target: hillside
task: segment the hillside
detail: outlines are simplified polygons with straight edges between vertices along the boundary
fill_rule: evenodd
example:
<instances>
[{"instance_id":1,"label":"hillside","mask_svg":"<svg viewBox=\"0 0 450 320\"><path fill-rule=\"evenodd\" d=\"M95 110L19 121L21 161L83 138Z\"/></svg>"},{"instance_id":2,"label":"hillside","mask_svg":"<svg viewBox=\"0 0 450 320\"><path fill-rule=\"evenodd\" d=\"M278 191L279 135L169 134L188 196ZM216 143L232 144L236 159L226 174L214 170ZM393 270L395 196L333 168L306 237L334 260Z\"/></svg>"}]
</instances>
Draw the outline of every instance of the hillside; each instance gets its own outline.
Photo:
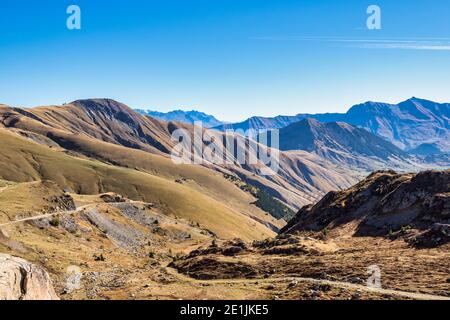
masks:
<instances>
[{"instance_id":1,"label":"hillside","mask_svg":"<svg viewBox=\"0 0 450 320\"><path fill-rule=\"evenodd\" d=\"M349 189L338 192L331 192L315 205L310 205L303 208L298 212L297 216L284 227L281 232L290 234L300 231L333 232L340 233L344 232L356 236L373 236L400 237L404 238L413 245L422 246L437 246L450 242L450 170L445 171L427 171L416 174L398 174L392 171L375 172L364 180ZM355 225L353 231L346 229L346 225Z\"/></svg>"},{"instance_id":2,"label":"hillside","mask_svg":"<svg viewBox=\"0 0 450 320\"><path fill-rule=\"evenodd\" d=\"M88 196L65 192L52 181L38 182L16 183L8 188L0 191L1 208L0 223L0 252L25 259L41 267L49 273L58 296L62 299L132 299L136 293L149 299L152 295L161 298L167 295L183 295L182 291L188 289L181 283L174 286L168 285L173 279L164 266L181 254L196 248L202 244L211 242L217 237L204 226L180 217L172 217L165 214L163 209L157 204L131 200L117 194L111 193ZM68 272L82 272L80 288L69 287ZM185 210L190 211L189 205L185 204ZM142 285L148 285L152 289L145 289ZM222 222L230 227L225 218ZM189 286L191 295L194 287Z\"/></svg>"},{"instance_id":3,"label":"hillside","mask_svg":"<svg viewBox=\"0 0 450 320\"><path fill-rule=\"evenodd\" d=\"M155 161L149 163L148 156L143 157L144 153L136 153L132 148L165 157L165 161L159 158L158 162L170 162L170 153L176 142L170 138L174 130L181 128L193 136L194 129L192 125L170 122L163 122L140 115L128 107L116 101L105 99L77 100L70 104L62 106L41 107L29 109L0 108L0 122L7 128L17 130L23 135L45 145L54 144L64 149L74 151L85 156L118 165L133 168L142 168L149 171L178 172L172 163L162 166L170 169L153 168ZM347 187L358 180L359 174L343 168L338 168L317 156L297 152L280 154L280 174L269 176L262 175L265 165L260 162L253 164L248 160L250 153L257 155L255 148L249 148L246 152L245 163L240 164L235 154L228 154L234 164L218 165L202 158L203 166L213 169L223 174L236 174L246 182L260 188L289 206L295 209L313 201L328 191ZM211 130L210 135L220 134L218 141L225 141L225 135ZM265 148L257 145L256 148Z\"/></svg>"},{"instance_id":4,"label":"hillside","mask_svg":"<svg viewBox=\"0 0 450 320\"><path fill-rule=\"evenodd\" d=\"M168 153L172 146L170 140L169 123L161 122L151 118L141 116L125 105L109 99L93 99L91 100L81 100L62 106L39 107L28 109L16 108L12 110L3 110L2 114L3 122L7 127L14 127L46 135L50 130L75 134L83 133L93 138L106 142L113 143L158 154Z\"/></svg>"},{"instance_id":5,"label":"hillside","mask_svg":"<svg viewBox=\"0 0 450 320\"><path fill-rule=\"evenodd\" d=\"M0 218L0 253L25 259L50 276L56 295L63 300L85 299L243 299L442 299L448 298L448 248L444 245L434 249L419 250L406 247L405 242L370 238L341 238L321 240L303 236L282 235L261 241L221 240L201 225L180 217L167 216L157 204L131 200L114 193L83 195L64 191L52 181L19 183L2 182L0 192L2 211ZM383 269L383 287L379 289L368 288L364 282L368 266L375 262ZM81 275L79 286L73 286L72 276Z\"/></svg>"},{"instance_id":6,"label":"hillside","mask_svg":"<svg viewBox=\"0 0 450 320\"><path fill-rule=\"evenodd\" d=\"M450 255L450 171L428 171L415 174L400 174L390 171L376 172L349 189L330 193L317 203L304 207L276 238L250 243L236 240L225 242L215 246L203 247L183 256L172 264L178 271L192 278L213 283L225 278L230 281L250 283L249 279L265 284L263 290L283 299L374 299L369 294L383 294L376 299L400 299L449 299L450 293L449 271ZM372 276L378 273L380 283L376 287Z\"/></svg>"},{"instance_id":7,"label":"hillside","mask_svg":"<svg viewBox=\"0 0 450 320\"><path fill-rule=\"evenodd\" d=\"M148 172L112 165L89 159L79 158L27 140L15 134L0 128L0 178L6 180L17 182L27 182L45 180L53 181L60 187L82 195L93 195L106 192L114 192L135 200L139 200L154 203L166 214L172 216L178 216L198 223L224 238L239 236L247 238L264 237L273 233L267 225L280 226L280 222L267 216L266 213L251 204L256 199L233 185L220 175L213 171L201 168L180 168L169 175L171 168L163 166L172 163L158 158L154 161L161 164L155 169L166 170L166 173ZM185 177L186 183L181 184L175 181L180 178L180 174Z\"/></svg>"}]
</instances>

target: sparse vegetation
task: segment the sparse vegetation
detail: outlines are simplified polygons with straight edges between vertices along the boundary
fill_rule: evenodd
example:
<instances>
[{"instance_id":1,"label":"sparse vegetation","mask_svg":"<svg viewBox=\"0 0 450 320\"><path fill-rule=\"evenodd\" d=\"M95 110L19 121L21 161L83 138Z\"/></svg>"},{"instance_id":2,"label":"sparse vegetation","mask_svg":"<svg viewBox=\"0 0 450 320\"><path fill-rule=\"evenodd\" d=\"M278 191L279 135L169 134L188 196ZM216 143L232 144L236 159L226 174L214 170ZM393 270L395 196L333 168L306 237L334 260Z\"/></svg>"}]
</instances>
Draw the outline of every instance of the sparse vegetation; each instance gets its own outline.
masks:
<instances>
[{"instance_id":1,"label":"sparse vegetation","mask_svg":"<svg viewBox=\"0 0 450 320\"><path fill-rule=\"evenodd\" d=\"M274 198L264 191L260 189L258 189L256 197L259 199L254 204L265 211L270 213L274 217L278 219L283 219L287 221L291 220L295 216L295 212L276 199Z\"/></svg>"},{"instance_id":2,"label":"sparse vegetation","mask_svg":"<svg viewBox=\"0 0 450 320\"><path fill-rule=\"evenodd\" d=\"M404 226L402 226L399 232L401 232L399 233L403 235L405 234L412 229L412 227L408 225Z\"/></svg>"},{"instance_id":3,"label":"sparse vegetation","mask_svg":"<svg viewBox=\"0 0 450 320\"><path fill-rule=\"evenodd\" d=\"M299 223L294 235L282 233L274 239L274 233L266 225L271 222L277 227L283 223L272 218L290 219L295 213L274 197L264 183L257 187L237 176L227 175L197 166L176 166L163 157L90 138L103 133L93 123L88 125L93 135L74 135L70 130L64 132L64 122L74 116L68 112L58 119L63 123L58 130L52 131L51 107L48 113L36 111L36 118L43 117L49 125L44 128L33 118L20 119L23 126L30 122L35 130L53 138L68 149L64 153L59 146L53 150L21 138L4 128L0 130L0 177L18 180L15 184L0 181L0 224L14 221L18 216L37 220L0 232L0 248L25 257L48 268L57 286L65 281L65 267L73 264L83 267L86 288L77 293L82 299L149 298L219 298L268 298L261 295L261 288L272 290L282 299L352 297L352 293L332 285L311 284L301 281L277 281L270 287L270 280L295 275L333 282L362 283L368 265L376 263L383 267L383 284L395 289L410 291L417 290L446 295L448 279L448 243L448 183L438 182L442 177L434 176L422 183L425 191L434 185L443 187L424 200L427 210L420 226L432 225L431 229L426 232L407 219L396 223L391 233L398 238L401 233L405 239L420 231L416 243L434 247L429 250L416 250L402 241L389 241L382 237L365 234L368 227L351 230L352 223L341 228L342 217L353 217L350 211L357 208L366 216L365 205L374 203L372 218L387 219L390 213L380 214L382 201L372 198L387 193L392 196L381 182L375 193L370 190L359 197L356 190L350 194L346 191L330 193L328 206L306 206L293 223ZM86 210L61 216L56 213L71 209L71 202L63 199L63 192L77 204L88 204ZM143 141L129 136L127 130L121 137L129 145L142 146ZM188 277L220 279L221 283L192 283ZM184 276L166 268L171 259ZM390 225L379 223L376 232L387 231ZM407 187L408 195L423 196L424 191L413 193ZM55 213L54 217L42 219L39 214ZM394 203L402 203L410 197L402 195ZM245 282L252 277L258 278L259 284ZM80 130L87 124L72 120ZM314 230L321 226L329 226L321 231L310 231L311 224ZM102 193L112 190L116 193L101 197ZM231 285L225 279L240 279ZM362 292L357 298L367 298L367 292ZM157 203L142 207L142 202ZM11 157L18 160L11 166ZM71 224L77 233L72 235ZM136 290L143 285L147 290ZM57 111L64 113L69 107ZM143 122L142 129L148 129Z\"/></svg>"},{"instance_id":4,"label":"sparse vegetation","mask_svg":"<svg viewBox=\"0 0 450 320\"><path fill-rule=\"evenodd\" d=\"M324 240L326 240L327 239L329 234L329 230L328 228L324 228L322 231L321 239L322 238Z\"/></svg>"},{"instance_id":5,"label":"sparse vegetation","mask_svg":"<svg viewBox=\"0 0 450 320\"><path fill-rule=\"evenodd\" d=\"M106 261L106 257L105 257L102 252L100 255L94 254L93 259L94 257L94 261L101 262L102 262Z\"/></svg>"},{"instance_id":6,"label":"sparse vegetation","mask_svg":"<svg viewBox=\"0 0 450 320\"><path fill-rule=\"evenodd\" d=\"M61 221L59 215L54 215L56 216L53 216L51 220L49 222L50 225L54 227L58 227L60 225Z\"/></svg>"},{"instance_id":7,"label":"sparse vegetation","mask_svg":"<svg viewBox=\"0 0 450 320\"><path fill-rule=\"evenodd\" d=\"M240 179L232 175L224 174L224 177L228 180L232 182L242 190L249 193L257 199L257 201L253 203L258 207L272 216L278 219L285 219L283 220L288 221L295 216L295 212L263 190L257 187L250 185L246 183Z\"/></svg>"}]
</instances>

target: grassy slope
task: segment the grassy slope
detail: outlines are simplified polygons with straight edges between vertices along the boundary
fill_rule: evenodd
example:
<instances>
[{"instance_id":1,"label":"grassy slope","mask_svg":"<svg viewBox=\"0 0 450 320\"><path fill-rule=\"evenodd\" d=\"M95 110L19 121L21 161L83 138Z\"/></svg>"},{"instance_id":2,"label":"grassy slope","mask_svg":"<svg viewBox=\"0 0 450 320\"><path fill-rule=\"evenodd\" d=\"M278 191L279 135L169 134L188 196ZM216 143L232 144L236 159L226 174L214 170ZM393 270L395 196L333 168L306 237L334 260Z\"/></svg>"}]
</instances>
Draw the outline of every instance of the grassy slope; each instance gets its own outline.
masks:
<instances>
[{"instance_id":1,"label":"grassy slope","mask_svg":"<svg viewBox=\"0 0 450 320\"><path fill-rule=\"evenodd\" d=\"M57 226L46 225L45 220L16 224L2 227L0 231L0 252L20 257L44 267L50 274L57 293L64 299L87 299L104 298L103 294L111 289L104 281L114 281L114 276L121 280L115 289L130 299L131 295L128 282L131 278L147 284L152 283L151 287L156 287L160 284L156 282L162 274L158 271L162 265L166 265L179 254L186 254L201 245L206 245L212 241L212 237L184 219L172 219L150 209L142 210L143 215L157 218L161 232L154 231L153 227L138 223L122 214L120 210L103 202L98 196L84 196L76 195L77 199L90 204L88 211L97 212L105 219L113 222L125 235L132 237L135 230L145 237L136 248L130 249L121 246L112 233L89 222L83 212L68 216L60 216L60 222L65 218L71 219L76 227L75 231L69 231L61 224ZM0 194L0 202L7 215L0 213L0 223L13 219L25 212L41 212L58 205L50 198L64 195L62 191L54 182L38 182L18 183ZM87 274L82 277L88 279L87 272L96 272L98 275L89 279L72 295L61 295L62 288L66 283L68 266L78 266ZM106 261L95 261L94 256L104 255ZM189 234L189 238L176 238L184 233ZM129 206L141 209L140 203L136 203ZM89 296L89 292L95 292L95 296ZM154 253L150 258L149 253Z\"/></svg>"},{"instance_id":2,"label":"grassy slope","mask_svg":"<svg viewBox=\"0 0 450 320\"><path fill-rule=\"evenodd\" d=\"M172 214L197 222L224 238L239 237L247 239L263 238L274 234L264 226L246 216L230 204L220 202L213 197L187 184L180 184L170 179L131 169L118 167L91 160L74 157L28 141L5 130L0 129L0 178L7 180L20 182L44 179L55 181L60 187L69 187L76 192L84 194L93 194L110 191L122 194L132 199L156 203L162 208L166 214ZM220 187L237 189L232 184Z\"/></svg>"},{"instance_id":3,"label":"grassy slope","mask_svg":"<svg viewBox=\"0 0 450 320\"><path fill-rule=\"evenodd\" d=\"M45 119L43 123L32 118L23 116L8 108L1 110L0 115L10 114L6 123L13 123L14 128L22 129L28 132L33 132L36 140L40 143L49 137L65 148L93 158L119 166L140 170L161 177L174 180L181 179L186 179L186 184L195 189L212 197L220 202L224 202L236 210L249 216L254 217L259 221L264 221L278 228L282 227L284 223L275 219L256 207L249 204L257 200L249 194L241 191L223 177L222 173L196 165L176 165L170 160L168 155L157 155L141 150L134 149L96 139L83 133L71 133L73 125L67 124L68 130L58 124L62 123L69 118L76 123L77 128L83 126L72 118L75 117L65 113L79 111L78 108L68 105L63 108L59 107L45 107L35 108L31 110L35 115ZM81 122L89 128L79 129L83 132L90 132L94 137L102 134L92 128L98 129L87 121ZM52 118L60 113L65 116L56 121ZM78 118L82 119L87 116L81 113ZM152 121L145 117L145 121Z\"/></svg>"},{"instance_id":4,"label":"grassy slope","mask_svg":"<svg viewBox=\"0 0 450 320\"><path fill-rule=\"evenodd\" d=\"M63 191L55 184L49 181L37 181L33 182L8 184L6 188L0 189L0 224L7 223L21 218L25 218L47 213L55 210L57 206L56 202L51 201L57 197L63 196Z\"/></svg>"},{"instance_id":5,"label":"grassy slope","mask_svg":"<svg viewBox=\"0 0 450 320\"><path fill-rule=\"evenodd\" d=\"M84 101L61 106L39 107L20 111L25 115L18 114L17 111L4 109L0 114L0 118L9 113L4 122L8 127L14 127L48 136L59 144L70 150L76 150L81 153L96 157L100 156L116 163L118 158L124 158L116 147L114 153L110 153L111 148L105 152L105 145L101 146L100 141L146 151L160 155L168 153L174 143L171 139L170 131L182 125L187 131L192 131L192 126L158 121L148 117L141 116L123 104L110 100L97 100ZM239 174L247 182L260 187L273 196L295 209L315 201L328 191L347 187L356 182L351 172L340 172L329 163L316 156L310 161L311 154L305 153L281 153L279 174L274 176L259 176L260 165L233 166L226 168ZM120 161L118 165L123 166L125 161ZM165 151L155 150L157 147ZM218 197L225 198L220 193ZM219 171L224 169L216 167ZM128 161L124 164L129 166Z\"/></svg>"}]
</instances>

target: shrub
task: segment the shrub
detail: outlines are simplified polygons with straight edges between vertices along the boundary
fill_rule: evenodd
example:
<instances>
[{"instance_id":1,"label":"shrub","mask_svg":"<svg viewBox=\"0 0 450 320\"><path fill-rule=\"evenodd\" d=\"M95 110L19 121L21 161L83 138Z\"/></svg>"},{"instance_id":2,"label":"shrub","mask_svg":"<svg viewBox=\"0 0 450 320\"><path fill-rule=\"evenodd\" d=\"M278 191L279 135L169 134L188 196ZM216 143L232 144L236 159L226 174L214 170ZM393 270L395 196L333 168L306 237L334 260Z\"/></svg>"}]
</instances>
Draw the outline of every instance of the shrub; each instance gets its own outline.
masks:
<instances>
[{"instance_id":1,"label":"shrub","mask_svg":"<svg viewBox=\"0 0 450 320\"><path fill-rule=\"evenodd\" d=\"M50 220L49 224L54 227L58 227L60 224L61 223L60 218L59 216L52 216L54 217Z\"/></svg>"}]
</instances>

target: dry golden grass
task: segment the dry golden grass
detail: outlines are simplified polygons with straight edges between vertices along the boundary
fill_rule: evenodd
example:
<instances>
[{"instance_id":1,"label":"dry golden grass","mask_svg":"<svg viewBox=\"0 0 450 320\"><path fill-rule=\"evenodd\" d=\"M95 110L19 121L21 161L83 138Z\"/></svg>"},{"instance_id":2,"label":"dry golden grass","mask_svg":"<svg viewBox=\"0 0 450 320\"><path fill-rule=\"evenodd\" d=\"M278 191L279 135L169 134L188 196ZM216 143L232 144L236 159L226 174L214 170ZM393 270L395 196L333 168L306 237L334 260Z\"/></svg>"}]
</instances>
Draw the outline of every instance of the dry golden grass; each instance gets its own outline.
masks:
<instances>
[{"instance_id":1,"label":"dry golden grass","mask_svg":"<svg viewBox=\"0 0 450 320\"><path fill-rule=\"evenodd\" d=\"M64 299L332 299L401 299L424 298L419 295L397 294L393 292L372 292L364 289L364 281L367 277L367 267L374 264L382 268L382 288L438 295L449 295L448 278L448 246L426 250L413 249L403 242L370 237L364 238L347 237L348 232L333 234L334 240L323 241L300 237L296 244L282 243L275 246L275 251L265 251L265 246L253 248L248 242L248 249L234 256L211 254L194 258L196 266L190 269L190 275L195 276L199 272L214 276L214 280L197 280L178 273L167 266L173 260L178 264L185 263L181 257L196 249L210 247L214 237L189 219L167 217L157 205L151 205L141 202L105 203L99 195L72 195L78 205L88 206L82 211L68 215L60 214L61 224L50 225L50 218L4 226L0 235L0 251L27 259L42 266L50 273L58 294ZM34 212L43 212L61 204L52 200L63 195L59 187L51 182L17 183L0 192L0 202L7 211L9 220L30 209ZM69 294L63 294L69 266L78 266L83 274L82 288ZM121 205L127 208L135 208L140 215L157 219L158 223L143 223L126 214ZM254 279L242 278L238 271L244 264L254 272ZM121 238L122 234L137 241L135 245L128 246ZM361 281L362 287L347 286L353 279ZM76 227L73 231L67 228L65 219L70 219ZM94 213L100 220L99 224L87 218ZM332 280L332 283L321 282L321 279ZM226 242L218 240L219 247ZM104 256L104 261L95 258ZM109 222L102 225L101 220ZM318 281L303 279L314 278Z\"/></svg>"},{"instance_id":2,"label":"dry golden grass","mask_svg":"<svg viewBox=\"0 0 450 320\"><path fill-rule=\"evenodd\" d=\"M268 221L272 220L251 204L252 198L218 175L213 173L211 179L218 182L213 189L213 182L201 186L203 180L199 179L195 182L189 182L185 184L176 183L173 179L127 168L123 168L91 160L74 157L28 141L0 128L0 177L4 179L18 182L39 180L52 180L62 188L69 188L76 193L89 195L107 192L115 192L134 200L141 200L157 204L165 214L176 216L200 223L202 227L209 229L219 236L224 238L241 237L248 240L259 239L273 235L272 231L260 223L250 218L251 214L257 214ZM223 195L232 194L236 196L219 201L218 196L221 191Z\"/></svg>"},{"instance_id":3,"label":"dry golden grass","mask_svg":"<svg viewBox=\"0 0 450 320\"><path fill-rule=\"evenodd\" d=\"M34 134L33 139L42 143L48 144L48 138L69 150L77 152L86 156L96 158L122 166L140 168L154 172L159 176L172 171L186 173L187 168L195 175L202 171L191 167L177 168L163 164L155 158L149 159L148 153L167 156L175 143L171 138L171 133L176 129L181 128L193 135L193 126L179 123L159 121L151 118L142 116L123 104L109 99L90 99L76 102L62 106L45 106L20 111L0 107L0 120L6 127L22 130L22 134L32 136L30 132ZM339 168L322 158L307 152L280 152L280 169L277 175L263 176L258 172L266 166L262 163L254 164L247 162L244 166L237 165L225 166L208 163L203 164L220 172L236 173L248 182L261 186L272 195L295 210L309 203L316 201L328 191L350 186L360 176L357 172L343 168ZM218 193L219 198L234 198L224 194ZM130 149L141 150L146 152L131 152ZM209 183L206 190L212 188Z\"/></svg>"}]
</instances>

